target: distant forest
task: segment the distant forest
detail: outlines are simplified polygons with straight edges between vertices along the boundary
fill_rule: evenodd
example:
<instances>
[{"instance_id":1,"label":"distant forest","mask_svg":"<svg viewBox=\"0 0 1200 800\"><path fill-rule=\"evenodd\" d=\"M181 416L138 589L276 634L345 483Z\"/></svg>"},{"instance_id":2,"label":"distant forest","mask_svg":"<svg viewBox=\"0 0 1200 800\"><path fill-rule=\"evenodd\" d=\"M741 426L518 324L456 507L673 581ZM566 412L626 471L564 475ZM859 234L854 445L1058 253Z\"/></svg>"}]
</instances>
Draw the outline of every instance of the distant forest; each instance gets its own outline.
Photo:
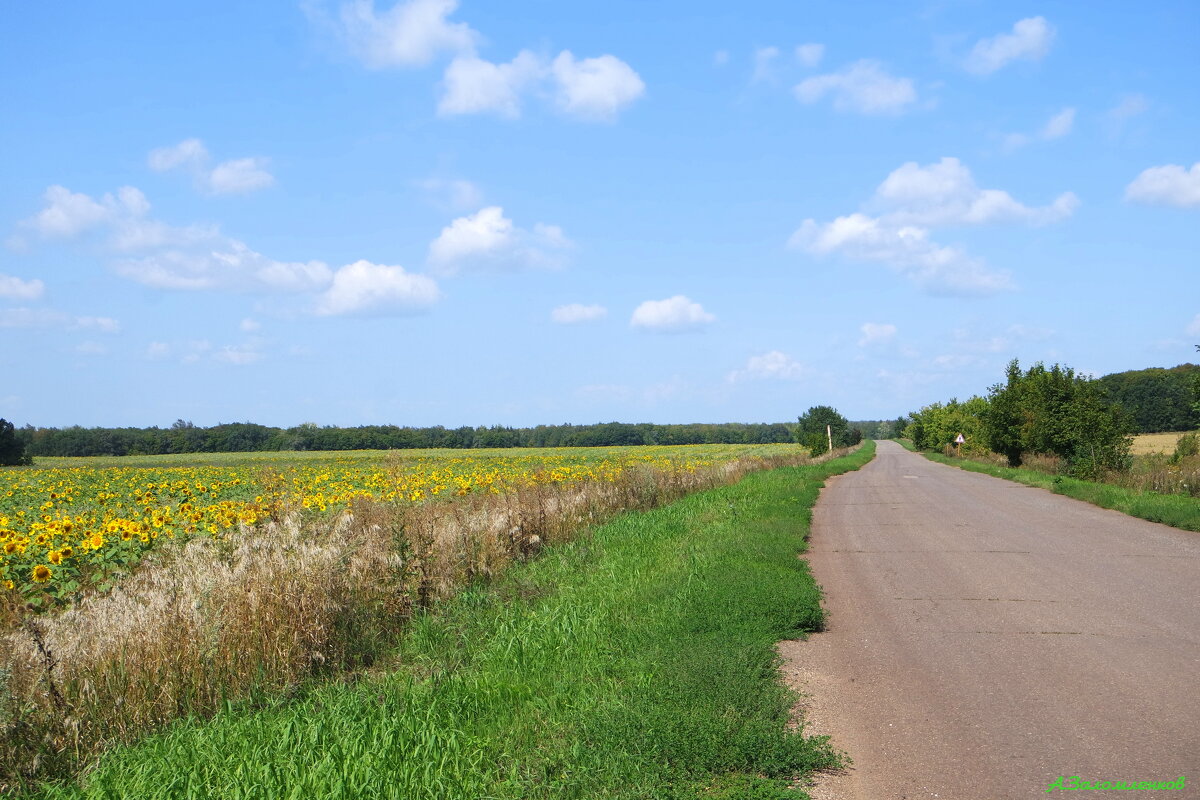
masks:
<instances>
[{"instance_id":1,"label":"distant forest","mask_svg":"<svg viewBox=\"0 0 1200 800\"><path fill-rule=\"evenodd\" d=\"M1109 399L1124 407L1132 417L1139 433L1151 433L1195 430L1200 427L1200 365L1187 363L1171 368L1153 368L1110 374L1098 379Z\"/></svg>"},{"instance_id":2,"label":"distant forest","mask_svg":"<svg viewBox=\"0 0 1200 800\"><path fill-rule=\"evenodd\" d=\"M205 428L180 419L169 428L36 428L29 426L15 430L31 456L151 455L185 453L271 451L327 451L369 449L558 447L735 443L756 444L794 442L793 424L629 424L616 422L590 425L563 425L516 428L502 426L445 428L440 426L420 428L380 425L345 428L308 423L286 429L249 423L227 423Z\"/></svg>"}]
</instances>

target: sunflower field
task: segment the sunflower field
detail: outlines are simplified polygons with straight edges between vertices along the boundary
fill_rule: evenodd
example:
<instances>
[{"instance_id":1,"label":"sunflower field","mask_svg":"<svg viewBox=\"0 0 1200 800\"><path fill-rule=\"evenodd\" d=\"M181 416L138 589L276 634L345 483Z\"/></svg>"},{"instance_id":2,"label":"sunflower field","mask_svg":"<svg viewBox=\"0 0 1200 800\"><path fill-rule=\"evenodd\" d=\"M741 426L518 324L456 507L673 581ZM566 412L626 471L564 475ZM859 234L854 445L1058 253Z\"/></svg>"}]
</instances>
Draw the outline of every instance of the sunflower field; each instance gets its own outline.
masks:
<instances>
[{"instance_id":1,"label":"sunflower field","mask_svg":"<svg viewBox=\"0 0 1200 800\"><path fill-rule=\"evenodd\" d=\"M500 494L525 486L616 480L632 468L688 472L736 458L767 457L795 451L795 445L768 444L466 451L458 450L374 451L41 459L32 467L0 470L0 594L42 610L59 606L88 593L105 592L162 541L201 536L222 537L234 530L279 517L283 511L333 515L344 512L356 497L406 505L483 493Z\"/></svg>"}]
</instances>

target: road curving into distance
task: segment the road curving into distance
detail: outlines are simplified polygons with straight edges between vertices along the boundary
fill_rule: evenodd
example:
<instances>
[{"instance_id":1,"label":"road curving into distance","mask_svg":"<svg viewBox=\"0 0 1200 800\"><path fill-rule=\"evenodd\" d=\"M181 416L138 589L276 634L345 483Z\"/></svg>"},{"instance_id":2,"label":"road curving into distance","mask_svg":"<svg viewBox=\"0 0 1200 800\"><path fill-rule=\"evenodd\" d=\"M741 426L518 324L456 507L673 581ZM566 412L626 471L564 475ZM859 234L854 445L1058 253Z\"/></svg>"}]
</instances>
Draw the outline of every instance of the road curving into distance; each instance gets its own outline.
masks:
<instances>
[{"instance_id":1,"label":"road curving into distance","mask_svg":"<svg viewBox=\"0 0 1200 800\"><path fill-rule=\"evenodd\" d=\"M1091 781L1173 781L1186 775L1186 789L1140 796L1200 797L1200 535L1150 523L1030 487L930 462L892 442L879 442L877 458L862 470L831 479L815 508L808 561L827 598L828 630L805 641L782 643L785 675L806 697L809 733L826 733L855 760L853 769L819 779L812 796L845 800L936 798L971 800L1047 797L1046 788L1060 776Z\"/></svg>"}]
</instances>

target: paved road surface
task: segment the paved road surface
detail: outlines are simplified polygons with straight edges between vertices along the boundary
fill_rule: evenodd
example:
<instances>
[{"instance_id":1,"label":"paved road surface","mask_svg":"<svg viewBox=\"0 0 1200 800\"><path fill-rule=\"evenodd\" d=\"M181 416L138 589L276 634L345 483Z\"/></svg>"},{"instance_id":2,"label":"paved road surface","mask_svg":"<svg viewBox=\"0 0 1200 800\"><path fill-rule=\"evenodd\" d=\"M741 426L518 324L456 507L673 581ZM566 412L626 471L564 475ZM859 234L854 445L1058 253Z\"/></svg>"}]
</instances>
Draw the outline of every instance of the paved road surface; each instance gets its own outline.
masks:
<instances>
[{"instance_id":1,"label":"paved road surface","mask_svg":"<svg viewBox=\"0 0 1200 800\"><path fill-rule=\"evenodd\" d=\"M876 459L864 469L831 480L815 510L809 562L826 595L830 629L805 641L782 645L787 668L810 698L813 727L832 736L857 762L849 773L820 780L813 797L852 800L937 797L960 800L1048 797L1044 789L1059 775L1098 780L1171 780L1187 776L1185 791L1138 793L1142 797L1200 797L1200 536L1121 515L1029 487L929 462L891 442L880 442Z\"/></svg>"}]
</instances>

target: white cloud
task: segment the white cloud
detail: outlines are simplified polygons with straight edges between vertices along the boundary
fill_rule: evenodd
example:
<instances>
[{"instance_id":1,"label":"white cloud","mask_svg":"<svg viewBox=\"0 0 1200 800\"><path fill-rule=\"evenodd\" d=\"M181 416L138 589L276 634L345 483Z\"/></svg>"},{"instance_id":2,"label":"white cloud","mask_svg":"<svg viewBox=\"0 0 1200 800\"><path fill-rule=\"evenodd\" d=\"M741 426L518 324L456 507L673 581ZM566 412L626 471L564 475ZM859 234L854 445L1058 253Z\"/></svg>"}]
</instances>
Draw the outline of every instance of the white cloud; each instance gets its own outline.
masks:
<instances>
[{"instance_id":1,"label":"white cloud","mask_svg":"<svg viewBox=\"0 0 1200 800\"><path fill-rule=\"evenodd\" d=\"M754 70L751 79L752 83L766 82L774 79L773 63L778 57L780 53L779 48L772 46L756 48L754 54Z\"/></svg>"},{"instance_id":2,"label":"white cloud","mask_svg":"<svg viewBox=\"0 0 1200 800\"><path fill-rule=\"evenodd\" d=\"M21 223L34 229L45 238L70 238L120 218L136 217L145 214L149 207L144 195L134 187L121 187L116 195L106 194L98 201L83 193L74 193L62 186L55 185L48 188L44 195L46 207L32 218Z\"/></svg>"},{"instance_id":3,"label":"white cloud","mask_svg":"<svg viewBox=\"0 0 1200 800\"><path fill-rule=\"evenodd\" d=\"M103 317L74 316L58 310L43 308L16 307L0 309L0 328L51 328L63 330L74 330L85 329L96 330L102 333L114 333L120 330L120 324L114 319Z\"/></svg>"},{"instance_id":4,"label":"white cloud","mask_svg":"<svg viewBox=\"0 0 1200 800\"><path fill-rule=\"evenodd\" d=\"M350 53L370 68L407 67L426 65L442 52L463 53L472 51L480 36L465 23L452 22L447 19L457 8L458 0L413 0L398 3L388 10L376 13L373 0L357 0L341 4L337 29Z\"/></svg>"},{"instance_id":5,"label":"white cloud","mask_svg":"<svg viewBox=\"0 0 1200 800\"><path fill-rule=\"evenodd\" d=\"M472 215L457 218L445 227L429 247L429 261L440 275L452 275L465 268L502 268L555 267L561 263L561 254L572 246L559 227L536 223L530 232L516 227L499 206L489 206Z\"/></svg>"},{"instance_id":6,"label":"white cloud","mask_svg":"<svg viewBox=\"0 0 1200 800\"><path fill-rule=\"evenodd\" d=\"M605 307L597 304L586 305L578 303L572 303L555 308L551 313L551 317L554 322L562 324L572 324L599 320L607 316L608 311Z\"/></svg>"},{"instance_id":7,"label":"white cloud","mask_svg":"<svg viewBox=\"0 0 1200 800\"><path fill-rule=\"evenodd\" d=\"M265 168L269 160L259 157L246 158L230 160L217 165L208 176L208 188L215 194L246 193L274 185L275 179Z\"/></svg>"},{"instance_id":8,"label":"white cloud","mask_svg":"<svg viewBox=\"0 0 1200 800\"><path fill-rule=\"evenodd\" d=\"M261 329L261 325L258 321L251 318L245 318L239 323L239 328L241 331L250 333L255 332Z\"/></svg>"},{"instance_id":9,"label":"white cloud","mask_svg":"<svg viewBox=\"0 0 1200 800\"><path fill-rule=\"evenodd\" d=\"M611 55L576 60L569 51L563 50L551 64L551 72L556 84L556 98L558 106L565 113L586 120L612 121L623 108L630 105L645 93L645 85L638 74L625 62Z\"/></svg>"},{"instance_id":10,"label":"white cloud","mask_svg":"<svg viewBox=\"0 0 1200 800\"><path fill-rule=\"evenodd\" d=\"M522 93L544 77L546 68L541 59L528 50L523 50L508 64L494 64L472 54L455 58L446 69L443 80L443 93L438 105L438 113L444 116L452 115L489 112L512 118L520 116Z\"/></svg>"},{"instance_id":11,"label":"white cloud","mask_svg":"<svg viewBox=\"0 0 1200 800\"><path fill-rule=\"evenodd\" d=\"M824 44L814 43L807 43L796 46L795 50L795 56L797 61L804 66L809 67L814 67L818 65L824 56L825 48Z\"/></svg>"},{"instance_id":12,"label":"white cloud","mask_svg":"<svg viewBox=\"0 0 1200 800\"><path fill-rule=\"evenodd\" d=\"M880 323L872 323L868 322L863 324L860 328L862 335L858 342L859 347L865 347L871 345L884 343L889 341L894 337L897 332L897 328L894 324Z\"/></svg>"},{"instance_id":13,"label":"white cloud","mask_svg":"<svg viewBox=\"0 0 1200 800\"><path fill-rule=\"evenodd\" d=\"M1060 138L1070 133L1072 129L1077 109L1070 107L1064 109L1049 120L1041 131L1041 135L1043 139L1050 140Z\"/></svg>"},{"instance_id":14,"label":"white cloud","mask_svg":"<svg viewBox=\"0 0 1200 800\"><path fill-rule=\"evenodd\" d=\"M523 50L509 63L491 63L472 54L455 58L445 71L438 111L443 116L476 113L493 113L510 118L520 117L523 95L538 90L548 81L557 107L564 114L588 121L611 121L624 109L644 94L645 84L628 64L611 55L576 60L571 52L563 50L549 65L531 51Z\"/></svg>"},{"instance_id":15,"label":"white cloud","mask_svg":"<svg viewBox=\"0 0 1200 800\"><path fill-rule=\"evenodd\" d=\"M1064 192L1047 207L1028 207L1017 201L1004 191L992 189L979 189L968 168L956 158L944 157L938 162L924 167L914 162L906 163L892 172L876 190L871 206L887 211L886 218L889 223L927 225L970 224L1018 221L1034 224L1048 224L1069 217L1078 206L1078 199L1072 192Z\"/></svg>"},{"instance_id":16,"label":"white cloud","mask_svg":"<svg viewBox=\"0 0 1200 800\"><path fill-rule=\"evenodd\" d=\"M1186 328L1186 333L1190 336L1200 336L1200 314L1197 314L1196 316Z\"/></svg>"},{"instance_id":17,"label":"white cloud","mask_svg":"<svg viewBox=\"0 0 1200 800\"><path fill-rule=\"evenodd\" d=\"M1021 59L1034 61L1039 60L1048 53L1056 33L1054 28L1041 16L1019 20L1014 25L1011 33L1004 33L978 41L967 58L964 66L970 72L980 75L991 74L1015 60Z\"/></svg>"},{"instance_id":18,"label":"white cloud","mask_svg":"<svg viewBox=\"0 0 1200 800\"><path fill-rule=\"evenodd\" d=\"M145 353L146 357L153 360L157 360L165 358L170 355L171 349L169 344L156 341L149 344Z\"/></svg>"},{"instance_id":19,"label":"white cloud","mask_svg":"<svg viewBox=\"0 0 1200 800\"><path fill-rule=\"evenodd\" d=\"M319 298L315 312L321 316L402 313L412 313L425 310L439 299L440 293L434 280L426 276L407 272L402 267L382 265L362 260L342 267L334 274L332 285Z\"/></svg>"},{"instance_id":20,"label":"white cloud","mask_svg":"<svg viewBox=\"0 0 1200 800\"><path fill-rule=\"evenodd\" d=\"M795 97L803 103L812 104L831 94L833 100L835 110L870 114L900 114L918 99L912 80L905 78L897 78L888 74L877 61L861 60L838 72L817 76L804 80L794 88Z\"/></svg>"},{"instance_id":21,"label":"white cloud","mask_svg":"<svg viewBox=\"0 0 1200 800\"><path fill-rule=\"evenodd\" d=\"M783 352L777 350L750 357L743 368L732 371L727 375L726 380L731 383L735 383L747 380L763 379L774 380L796 380L802 378L805 372L804 366Z\"/></svg>"},{"instance_id":22,"label":"white cloud","mask_svg":"<svg viewBox=\"0 0 1200 800\"><path fill-rule=\"evenodd\" d=\"M1001 148L1006 152L1011 152L1031 143L1036 139L1048 141L1064 137L1072 131L1077 109L1071 107L1067 107L1052 116L1037 133L1036 136L1022 133L1012 133L1005 136Z\"/></svg>"},{"instance_id":23,"label":"white cloud","mask_svg":"<svg viewBox=\"0 0 1200 800\"><path fill-rule=\"evenodd\" d=\"M837 253L851 259L884 263L932 293L947 295L976 295L991 294L1013 288L1009 274L990 270L979 260L956 248L940 245L929 238L929 230L917 226L890 224L886 221L856 213L822 224L808 218L790 238L789 246L822 256Z\"/></svg>"},{"instance_id":24,"label":"white cloud","mask_svg":"<svg viewBox=\"0 0 1200 800\"><path fill-rule=\"evenodd\" d=\"M200 168L209 160L209 153L203 143L198 138L189 138L176 145L157 148L149 153L147 160L150 168L158 173L181 167Z\"/></svg>"},{"instance_id":25,"label":"white cloud","mask_svg":"<svg viewBox=\"0 0 1200 800\"><path fill-rule=\"evenodd\" d=\"M1117 105L1108 111L1108 116L1117 123L1121 123L1148 110L1149 102L1144 95L1135 93L1124 95Z\"/></svg>"},{"instance_id":26,"label":"white cloud","mask_svg":"<svg viewBox=\"0 0 1200 800\"><path fill-rule=\"evenodd\" d=\"M322 315L397 312L423 309L440 297L433 278L405 272L402 268L377 265L362 260L334 271L322 261L280 261L258 253L240 241L223 235L217 228L175 227L144 217L149 205L139 191L125 186L115 198L106 194L101 202L53 186L47 194L51 212L67 207L88 209L87 225L105 225L109 231L108 249L124 255L112 263L117 274L153 288L190 291L209 290L281 294L315 294L315 312ZM536 224L532 232L514 230L509 233L515 244L510 256L532 264L542 257L549 259L541 248L566 248L569 243L558 228ZM10 312L0 326L20 327L71 322L66 315L22 309ZM99 317L75 317L74 325L115 331L116 321ZM50 217L50 230L81 230L78 224L62 222L71 215L42 213L31 222ZM242 331L255 331L258 322L243 319ZM246 358L239 350L227 358Z\"/></svg>"},{"instance_id":27,"label":"white cloud","mask_svg":"<svg viewBox=\"0 0 1200 800\"><path fill-rule=\"evenodd\" d=\"M242 366L256 363L265 357L255 343L238 345L227 345L212 354L213 359L219 362Z\"/></svg>"},{"instance_id":28,"label":"white cloud","mask_svg":"<svg viewBox=\"0 0 1200 800\"><path fill-rule=\"evenodd\" d=\"M696 330L714 321L716 317L703 309L701 305L692 301L684 295L677 295L666 299L642 302L633 312L630 323L632 327L654 332L680 332Z\"/></svg>"},{"instance_id":29,"label":"white cloud","mask_svg":"<svg viewBox=\"0 0 1200 800\"><path fill-rule=\"evenodd\" d=\"M1134 202L1189 207L1200 206L1200 162L1196 162L1189 170L1181 165L1170 164L1148 168L1138 175L1126 188L1125 199Z\"/></svg>"},{"instance_id":30,"label":"white cloud","mask_svg":"<svg viewBox=\"0 0 1200 800\"><path fill-rule=\"evenodd\" d=\"M332 273L328 266L319 261L301 262L283 262L268 258L239 241L219 236L192 249L162 249L142 258L129 258L116 261L115 270L122 276L154 288L178 290L227 290L257 292L303 293L322 290L331 282Z\"/></svg>"},{"instance_id":31,"label":"white cloud","mask_svg":"<svg viewBox=\"0 0 1200 800\"><path fill-rule=\"evenodd\" d=\"M210 170L207 166L211 156L201 140L191 137L173 146L157 148L149 153L147 160L151 169L161 172L182 168L191 173L198 187L203 191L214 194L247 193L274 185L275 178L267 171L268 159L261 157L252 157L226 160Z\"/></svg>"},{"instance_id":32,"label":"white cloud","mask_svg":"<svg viewBox=\"0 0 1200 800\"><path fill-rule=\"evenodd\" d=\"M431 203L438 208L454 212L466 211L479 208L483 201L483 191L471 181L460 179L429 178L416 182L416 185L423 190Z\"/></svg>"},{"instance_id":33,"label":"white cloud","mask_svg":"<svg viewBox=\"0 0 1200 800\"><path fill-rule=\"evenodd\" d=\"M93 329L105 333L117 333L120 329L120 324L117 320L107 317L83 316L74 318L73 327L83 329Z\"/></svg>"},{"instance_id":34,"label":"white cloud","mask_svg":"<svg viewBox=\"0 0 1200 800\"><path fill-rule=\"evenodd\" d=\"M0 298L16 300L32 300L41 297L44 292L44 283L38 279L24 280L14 276L10 276L0 273Z\"/></svg>"}]
</instances>

